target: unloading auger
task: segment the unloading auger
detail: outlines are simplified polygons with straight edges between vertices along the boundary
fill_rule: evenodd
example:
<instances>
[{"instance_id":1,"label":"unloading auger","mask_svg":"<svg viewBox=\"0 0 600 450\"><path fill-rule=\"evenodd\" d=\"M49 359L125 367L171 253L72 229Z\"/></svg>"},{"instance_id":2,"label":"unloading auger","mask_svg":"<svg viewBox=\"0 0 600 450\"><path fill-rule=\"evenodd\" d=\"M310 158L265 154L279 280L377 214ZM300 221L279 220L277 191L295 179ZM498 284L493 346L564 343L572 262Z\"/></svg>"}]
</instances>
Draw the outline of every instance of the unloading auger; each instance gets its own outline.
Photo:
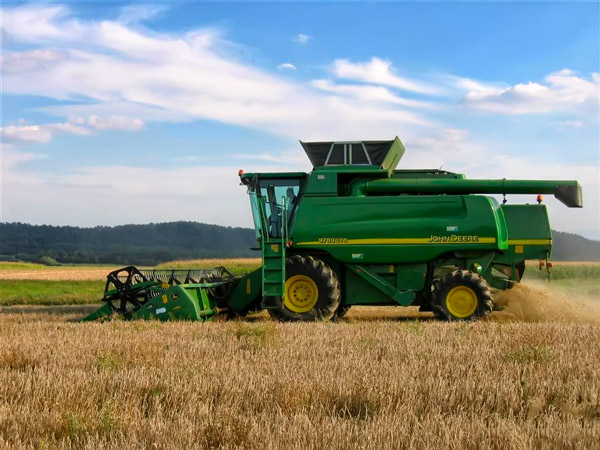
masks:
<instances>
[{"instance_id":1,"label":"unloading auger","mask_svg":"<svg viewBox=\"0 0 600 450\"><path fill-rule=\"evenodd\" d=\"M542 202L542 194L551 194L568 207L582 207L582 192L577 180L467 180L464 175L440 170L395 170L406 149L398 137L390 141L301 142L314 167L311 173L239 173L241 183L247 187L262 264L260 268L247 274L233 275L223 267L210 270L139 270L131 265L108 274L102 307L83 320L103 319L117 315L125 319L205 320L220 314L235 315L265 308L277 320L294 321L328 320L345 314L352 305L418 306L445 320L467 320L483 317L491 312L493 305L493 289L508 289L521 280L527 258L548 261L552 250L552 236L546 207ZM537 194L534 203L520 204L499 203L495 198L484 194Z\"/></svg>"}]
</instances>

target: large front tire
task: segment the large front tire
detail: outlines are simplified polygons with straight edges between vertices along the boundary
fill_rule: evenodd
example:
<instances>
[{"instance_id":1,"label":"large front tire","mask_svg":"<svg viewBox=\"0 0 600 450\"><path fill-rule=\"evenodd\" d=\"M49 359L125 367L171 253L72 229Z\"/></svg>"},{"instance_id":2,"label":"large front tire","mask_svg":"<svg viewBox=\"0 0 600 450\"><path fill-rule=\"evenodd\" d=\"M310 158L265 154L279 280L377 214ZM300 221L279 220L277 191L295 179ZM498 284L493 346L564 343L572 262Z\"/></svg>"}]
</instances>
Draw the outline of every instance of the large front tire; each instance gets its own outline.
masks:
<instances>
[{"instance_id":1,"label":"large front tire","mask_svg":"<svg viewBox=\"0 0 600 450\"><path fill-rule=\"evenodd\" d=\"M491 313L493 306L493 297L489 286L485 279L476 273L466 270L457 270L441 278L437 283L433 293L432 305L435 316L439 318L451 321L464 320L470 320L484 317Z\"/></svg>"},{"instance_id":2,"label":"large front tire","mask_svg":"<svg viewBox=\"0 0 600 450\"><path fill-rule=\"evenodd\" d=\"M339 306L341 294L339 282L335 273L328 265L319 259L309 256L302 256L296 255L286 260L286 278L284 296L275 299L276 308L269 310L269 314L274 318L281 321L303 321L330 320Z\"/></svg>"}]
</instances>

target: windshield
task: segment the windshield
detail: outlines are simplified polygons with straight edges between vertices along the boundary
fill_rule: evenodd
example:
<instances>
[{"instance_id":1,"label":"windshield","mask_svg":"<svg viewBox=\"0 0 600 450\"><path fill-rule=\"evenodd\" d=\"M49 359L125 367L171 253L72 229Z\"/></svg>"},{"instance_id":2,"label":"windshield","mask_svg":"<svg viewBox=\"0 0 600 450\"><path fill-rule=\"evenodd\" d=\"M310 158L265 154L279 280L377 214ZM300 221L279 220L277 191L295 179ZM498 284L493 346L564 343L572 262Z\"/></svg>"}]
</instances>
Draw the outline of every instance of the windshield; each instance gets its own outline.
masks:
<instances>
[{"instance_id":1,"label":"windshield","mask_svg":"<svg viewBox=\"0 0 600 450\"><path fill-rule=\"evenodd\" d=\"M283 236L285 229L289 224L295 208L300 187L300 181L296 179L285 179L281 180L261 180L259 184L260 188L260 196L265 200L265 212L270 236L279 238Z\"/></svg>"},{"instance_id":2,"label":"windshield","mask_svg":"<svg viewBox=\"0 0 600 450\"><path fill-rule=\"evenodd\" d=\"M295 211L298 201L298 197L303 179L297 178L283 178L279 179L259 178L256 182L249 190L252 211L257 239L263 234L261 230L266 229L269 237L274 238L284 238L287 234L287 230Z\"/></svg>"},{"instance_id":3,"label":"windshield","mask_svg":"<svg viewBox=\"0 0 600 450\"><path fill-rule=\"evenodd\" d=\"M262 231L261 221L257 195L255 191L250 191L249 194L250 198L252 215L254 224L256 239L260 239Z\"/></svg>"}]
</instances>

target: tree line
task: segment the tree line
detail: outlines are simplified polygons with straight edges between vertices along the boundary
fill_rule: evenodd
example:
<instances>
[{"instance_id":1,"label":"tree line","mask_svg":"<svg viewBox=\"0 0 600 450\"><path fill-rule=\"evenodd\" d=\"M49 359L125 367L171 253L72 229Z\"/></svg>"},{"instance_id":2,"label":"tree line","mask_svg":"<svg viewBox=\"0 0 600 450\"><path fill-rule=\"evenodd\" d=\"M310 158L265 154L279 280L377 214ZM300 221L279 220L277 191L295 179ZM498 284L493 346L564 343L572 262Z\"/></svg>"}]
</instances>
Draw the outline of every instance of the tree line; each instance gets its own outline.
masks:
<instances>
[{"instance_id":1,"label":"tree line","mask_svg":"<svg viewBox=\"0 0 600 450\"><path fill-rule=\"evenodd\" d=\"M0 223L0 260L38 262L49 264L70 264L74 263L101 264L124 264L153 265L170 260L207 258L260 256L257 252L249 249L257 246L254 230L245 228L237 228L191 222L172 222L170 223L154 223L141 225L101 226L86 228L70 226L32 225L24 223Z\"/></svg>"}]
</instances>

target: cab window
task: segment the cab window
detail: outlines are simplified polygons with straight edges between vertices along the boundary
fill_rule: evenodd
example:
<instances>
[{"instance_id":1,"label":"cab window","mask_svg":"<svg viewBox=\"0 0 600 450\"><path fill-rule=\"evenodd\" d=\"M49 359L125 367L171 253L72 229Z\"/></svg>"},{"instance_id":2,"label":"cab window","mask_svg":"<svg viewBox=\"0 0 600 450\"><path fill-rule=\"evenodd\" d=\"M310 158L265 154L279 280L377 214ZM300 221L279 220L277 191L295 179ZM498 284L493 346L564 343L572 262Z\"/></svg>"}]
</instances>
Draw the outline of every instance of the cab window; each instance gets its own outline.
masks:
<instances>
[{"instance_id":1,"label":"cab window","mask_svg":"<svg viewBox=\"0 0 600 450\"><path fill-rule=\"evenodd\" d=\"M264 198L267 223L269 228L269 235L272 237L281 237L283 232L283 223L289 224L291 218L294 213L300 188L300 179L263 179L259 181L260 192L260 196ZM285 208L285 217L283 217L283 212Z\"/></svg>"}]
</instances>

